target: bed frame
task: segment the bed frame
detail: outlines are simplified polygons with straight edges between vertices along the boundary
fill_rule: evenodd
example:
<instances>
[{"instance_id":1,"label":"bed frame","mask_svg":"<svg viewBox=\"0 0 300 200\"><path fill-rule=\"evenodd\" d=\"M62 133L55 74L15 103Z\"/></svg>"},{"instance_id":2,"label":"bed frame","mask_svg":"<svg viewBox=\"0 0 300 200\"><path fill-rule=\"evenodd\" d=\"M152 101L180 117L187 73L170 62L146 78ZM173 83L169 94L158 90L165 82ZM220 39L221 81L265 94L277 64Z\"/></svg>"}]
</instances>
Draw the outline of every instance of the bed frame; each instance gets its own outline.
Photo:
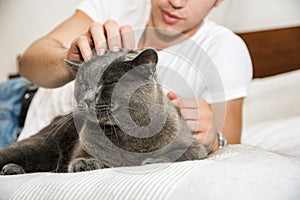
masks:
<instances>
[{"instance_id":1,"label":"bed frame","mask_svg":"<svg viewBox=\"0 0 300 200\"><path fill-rule=\"evenodd\" d=\"M245 42L249 50L252 59L253 65L253 78L261 78L282 73L298 69L300 69L300 26L291 28L277 29L264 31L245 33L237 33Z\"/></svg>"}]
</instances>

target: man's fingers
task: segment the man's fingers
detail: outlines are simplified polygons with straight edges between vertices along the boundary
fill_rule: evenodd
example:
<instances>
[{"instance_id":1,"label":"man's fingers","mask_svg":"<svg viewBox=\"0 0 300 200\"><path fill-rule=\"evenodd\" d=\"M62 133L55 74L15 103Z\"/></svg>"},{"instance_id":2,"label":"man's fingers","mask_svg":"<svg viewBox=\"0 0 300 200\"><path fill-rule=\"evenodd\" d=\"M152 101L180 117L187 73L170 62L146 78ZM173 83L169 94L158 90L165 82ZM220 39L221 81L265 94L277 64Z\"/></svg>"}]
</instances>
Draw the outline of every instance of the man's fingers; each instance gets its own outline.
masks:
<instances>
[{"instance_id":1,"label":"man's fingers","mask_svg":"<svg viewBox=\"0 0 300 200\"><path fill-rule=\"evenodd\" d=\"M186 122L189 128L192 132L204 132L206 131L206 127L204 126L200 126L202 125L198 122L200 121L190 120L186 120Z\"/></svg>"},{"instance_id":2,"label":"man's fingers","mask_svg":"<svg viewBox=\"0 0 300 200\"><path fill-rule=\"evenodd\" d=\"M207 136L203 133L197 132L194 134L194 137L199 143L204 144L206 137Z\"/></svg>"},{"instance_id":3,"label":"man's fingers","mask_svg":"<svg viewBox=\"0 0 300 200\"><path fill-rule=\"evenodd\" d=\"M167 93L167 97L171 100L175 100L177 97L178 96L174 93L170 91Z\"/></svg>"},{"instance_id":4,"label":"man's fingers","mask_svg":"<svg viewBox=\"0 0 300 200\"><path fill-rule=\"evenodd\" d=\"M194 132L204 132L206 133L212 125L212 122L210 122L207 120L203 121L191 120L186 120L186 122L190 130Z\"/></svg>"},{"instance_id":5,"label":"man's fingers","mask_svg":"<svg viewBox=\"0 0 300 200\"><path fill-rule=\"evenodd\" d=\"M75 43L75 47L76 45L79 49L82 57L83 57L84 61L88 61L91 58L92 54L91 46L90 46L92 41L90 40L89 39L86 35L82 35L82 37L81 35Z\"/></svg>"},{"instance_id":6,"label":"man's fingers","mask_svg":"<svg viewBox=\"0 0 300 200\"><path fill-rule=\"evenodd\" d=\"M94 23L90 26L89 30L92 36L93 40L97 55L103 55L107 49L107 43L105 35L104 28L100 23Z\"/></svg>"},{"instance_id":7,"label":"man's fingers","mask_svg":"<svg viewBox=\"0 0 300 200\"><path fill-rule=\"evenodd\" d=\"M210 108L209 104L204 100L203 99L191 98L183 98L177 95L176 95L178 100L180 104L180 107L185 108Z\"/></svg>"},{"instance_id":8,"label":"man's fingers","mask_svg":"<svg viewBox=\"0 0 300 200\"><path fill-rule=\"evenodd\" d=\"M112 20L107 20L109 21L106 21L104 25L103 25L106 32L107 42L109 50L114 51L119 51L119 50L121 47L121 39L119 29L119 27L116 21Z\"/></svg>"},{"instance_id":9,"label":"man's fingers","mask_svg":"<svg viewBox=\"0 0 300 200\"><path fill-rule=\"evenodd\" d=\"M198 108L203 106L201 105L202 103L199 99L193 98L181 98L181 107L186 108Z\"/></svg>"},{"instance_id":10,"label":"man's fingers","mask_svg":"<svg viewBox=\"0 0 300 200\"><path fill-rule=\"evenodd\" d=\"M134 34L131 26L127 25L123 26L120 29L116 21L112 20L107 20L103 25L96 22L91 24L87 32L84 34L76 38L73 42L67 54L68 59L88 61L92 56L92 49L95 48L97 55L103 55L108 49L111 51L119 51L120 48L123 47L127 49L129 48L133 49L135 47L135 43Z\"/></svg>"},{"instance_id":11,"label":"man's fingers","mask_svg":"<svg viewBox=\"0 0 300 200\"><path fill-rule=\"evenodd\" d=\"M181 109L181 113L184 119L187 120L197 120L199 119L201 115L200 110L196 109Z\"/></svg>"},{"instance_id":12,"label":"man's fingers","mask_svg":"<svg viewBox=\"0 0 300 200\"><path fill-rule=\"evenodd\" d=\"M179 107L184 108L197 108L201 107L203 103L199 100L194 98L183 98L171 92L169 92L168 94L167 92L167 97L171 100L173 104Z\"/></svg>"},{"instance_id":13,"label":"man's fingers","mask_svg":"<svg viewBox=\"0 0 300 200\"><path fill-rule=\"evenodd\" d=\"M135 38L134 33L132 27L128 25L123 25L125 26L120 27L121 38L122 42L122 47L128 49L134 49L135 47Z\"/></svg>"}]
</instances>

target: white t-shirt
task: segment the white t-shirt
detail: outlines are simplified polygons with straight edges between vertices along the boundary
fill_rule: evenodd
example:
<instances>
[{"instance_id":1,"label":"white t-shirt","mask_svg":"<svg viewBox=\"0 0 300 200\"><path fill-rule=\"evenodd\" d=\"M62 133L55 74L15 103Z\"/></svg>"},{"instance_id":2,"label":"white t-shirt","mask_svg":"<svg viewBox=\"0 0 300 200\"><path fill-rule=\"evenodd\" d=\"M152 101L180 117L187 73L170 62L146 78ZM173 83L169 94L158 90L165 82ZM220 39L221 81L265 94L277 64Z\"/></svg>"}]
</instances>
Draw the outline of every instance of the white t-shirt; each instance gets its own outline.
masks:
<instances>
[{"instance_id":1,"label":"white t-shirt","mask_svg":"<svg viewBox=\"0 0 300 200\"><path fill-rule=\"evenodd\" d=\"M247 49L243 41L230 30L205 19L198 31L189 39L158 52L159 60L156 69L159 81L161 82L165 92L172 91L183 97L191 97L202 98L211 103L222 102L246 96L252 77L252 66L250 57ZM92 20L103 23L108 19L113 19L117 21L119 25L129 24L134 28L137 42L138 41L146 25L150 14L151 4L151 0L82 0L77 9L87 14ZM35 133L50 123L52 119L56 116L68 113L73 109L74 105L72 95L73 83L70 83L58 89L46 89L40 88L34 98L27 114L25 125L21 134L19 140L26 138ZM43 102L43 107L52 109L42 109L40 102Z\"/></svg>"},{"instance_id":2,"label":"white t-shirt","mask_svg":"<svg viewBox=\"0 0 300 200\"><path fill-rule=\"evenodd\" d=\"M159 51L159 60L157 68L156 68L159 80L165 88L165 91L170 90L185 97L196 97L203 98L210 103L222 102L246 96L252 77L252 63L246 46L242 40L230 30L205 19L198 31L188 40L172 47ZM120 26L128 24L134 28L136 38L138 41L150 15L151 5L151 0L82 0L77 9L88 15L94 21L103 23L108 19L113 19L117 21Z\"/></svg>"}]
</instances>

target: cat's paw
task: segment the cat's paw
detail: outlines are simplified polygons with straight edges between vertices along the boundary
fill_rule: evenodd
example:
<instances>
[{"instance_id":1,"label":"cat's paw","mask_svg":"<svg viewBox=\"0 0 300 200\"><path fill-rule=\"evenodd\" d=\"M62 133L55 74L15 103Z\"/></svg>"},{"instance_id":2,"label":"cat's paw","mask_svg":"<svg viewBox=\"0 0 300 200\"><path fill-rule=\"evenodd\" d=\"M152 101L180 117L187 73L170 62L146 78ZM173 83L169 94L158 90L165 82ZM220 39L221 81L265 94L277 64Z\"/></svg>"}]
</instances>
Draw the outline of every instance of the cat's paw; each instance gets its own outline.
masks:
<instances>
[{"instance_id":1,"label":"cat's paw","mask_svg":"<svg viewBox=\"0 0 300 200\"><path fill-rule=\"evenodd\" d=\"M0 173L0 175L8 175L23 174L25 173L24 169L20 166L16 164L10 163L12 164L8 164L3 167Z\"/></svg>"},{"instance_id":2,"label":"cat's paw","mask_svg":"<svg viewBox=\"0 0 300 200\"><path fill-rule=\"evenodd\" d=\"M85 159L87 158L78 158L73 161L72 161L68 167L68 172L78 172L94 170L99 169L105 168L104 164L100 163L100 162L93 158Z\"/></svg>"},{"instance_id":3,"label":"cat's paw","mask_svg":"<svg viewBox=\"0 0 300 200\"><path fill-rule=\"evenodd\" d=\"M171 162L163 158L148 158L142 162L141 165L145 165L159 163L164 163Z\"/></svg>"}]
</instances>

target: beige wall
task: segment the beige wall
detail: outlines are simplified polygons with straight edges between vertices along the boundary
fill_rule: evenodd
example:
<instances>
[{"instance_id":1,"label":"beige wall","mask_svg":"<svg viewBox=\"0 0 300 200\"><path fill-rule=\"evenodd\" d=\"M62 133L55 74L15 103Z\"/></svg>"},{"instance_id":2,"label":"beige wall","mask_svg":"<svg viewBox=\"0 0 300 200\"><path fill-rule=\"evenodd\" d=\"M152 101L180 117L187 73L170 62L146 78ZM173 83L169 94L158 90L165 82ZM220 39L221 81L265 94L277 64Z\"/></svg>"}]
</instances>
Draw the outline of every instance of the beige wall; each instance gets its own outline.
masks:
<instances>
[{"instance_id":1,"label":"beige wall","mask_svg":"<svg viewBox=\"0 0 300 200\"><path fill-rule=\"evenodd\" d=\"M8 72L9 73L17 72L15 59L17 54L21 53L35 40L48 32L63 20L72 14L79 0L0 0L0 82L6 80Z\"/></svg>"},{"instance_id":2,"label":"beige wall","mask_svg":"<svg viewBox=\"0 0 300 200\"><path fill-rule=\"evenodd\" d=\"M213 10L210 16L213 19L237 32L246 32L263 30L270 29L287 27L296 26L300 26L300 0L224 0L223 4L218 8Z\"/></svg>"},{"instance_id":3,"label":"beige wall","mask_svg":"<svg viewBox=\"0 0 300 200\"><path fill-rule=\"evenodd\" d=\"M50 31L53 27L72 14L79 0L0 0L0 81L5 81L8 73L17 72L15 59L16 55L21 53L36 39ZM272 28L287 27L296 25L300 25L300 0L224 0L224 2L219 8L212 11L210 18L216 21L220 24L227 26L238 32L262 30Z\"/></svg>"}]
</instances>

